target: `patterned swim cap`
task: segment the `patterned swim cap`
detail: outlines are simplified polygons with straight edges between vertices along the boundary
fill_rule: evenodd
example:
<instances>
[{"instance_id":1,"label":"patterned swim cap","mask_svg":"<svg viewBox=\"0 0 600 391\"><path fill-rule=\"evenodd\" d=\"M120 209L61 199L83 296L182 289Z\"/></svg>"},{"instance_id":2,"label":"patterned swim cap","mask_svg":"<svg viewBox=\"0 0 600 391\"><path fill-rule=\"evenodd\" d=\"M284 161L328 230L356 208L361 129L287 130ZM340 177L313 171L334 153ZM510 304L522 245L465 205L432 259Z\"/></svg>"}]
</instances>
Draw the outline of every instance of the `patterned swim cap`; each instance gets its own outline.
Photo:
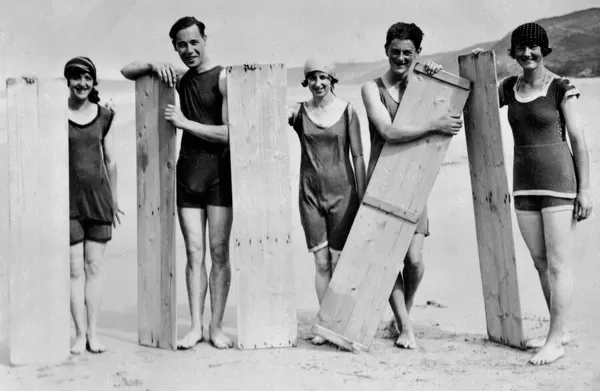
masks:
<instances>
[{"instance_id":1,"label":"patterned swim cap","mask_svg":"<svg viewBox=\"0 0 600 391\"><path fill-rule=\"evenodd\" d=\"M326 73L334 79L336 79L336 72L335 63L326 60L314 58L311 58L306 61L304 68L304 75L306 78L308 74L312 72L319 71Z\"/></svg>"},{"instance_id":2,"label":"patterned swim cap","mask_svg":"<svg viewBox=\"0 0 600 391\"><path fill-rule=\"evenodd\" d=\"M96 85L97 81L97 75L96 68L93 62L89 58L85 57L75 57L67 62L64 69L64 75L68 80L68 75L72 73L73 71L77 70L89 73L93 80Z\"/></svg>"},{"instance_id":3,"label":"patterned swim cap","mask_svg":"<svg viewBox=\"0 0 600 391\"><path fill-rule=\"evenodd\" d=\"M535 45L541 48L543 56L550 54L552 50L549 46L549 42L547 34L543 27L536 23L526 23L519 26L512 32L510 53L514 58L514 53L517 46L530 46Z\"/></svg>"}]
</instances>

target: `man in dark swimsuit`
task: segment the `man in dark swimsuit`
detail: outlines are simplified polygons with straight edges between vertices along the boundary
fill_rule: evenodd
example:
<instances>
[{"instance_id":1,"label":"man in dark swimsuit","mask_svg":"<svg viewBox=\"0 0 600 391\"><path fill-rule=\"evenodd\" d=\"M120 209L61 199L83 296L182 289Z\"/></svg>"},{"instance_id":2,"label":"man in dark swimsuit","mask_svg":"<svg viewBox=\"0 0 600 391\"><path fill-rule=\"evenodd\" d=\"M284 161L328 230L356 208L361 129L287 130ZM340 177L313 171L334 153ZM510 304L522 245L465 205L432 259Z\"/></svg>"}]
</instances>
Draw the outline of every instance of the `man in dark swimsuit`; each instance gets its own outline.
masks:
<instances>
[{"instance_id":1,"label":"man in dark swimsuit","mask_svg":"<svg viewBox=\"0 0 600 391\"><path fill-rule=\"evenodd\" d=\"M210 341L215 347L223 349L233 347L233 342L222 332L222 321L230 286L231 274L229 258L229 244L232 222L231 171L230 167L226 80L224 67L214 65L207 55L205 25L192 17L183 17L175 23L169 33L173 46L188 69L181 72L169 63L137 61L124 67L121 72L127 79L134 79L145 74L154 73L164 82L172 87L176 86L180 97L181 109L173 105L168 105L164 117L178 128L183 130L180 153L177 165L177 202L179 221L185 242L187 255L186 278L191 319L191 329L178 343L178 348L189 349L204 339L202 320L207 289L210 285L212 317L209 328ZM205 260L205 232L207 225L212 266L209 279L207 279Z\"/></svg>"},{"instance_id":2,"label":"man in dark swimsuit","mask_svg":"<svg viewBox=\"0 0 600 391\"><path fill-rule=\"evenodd\" d=\"M459 117L445 116L432 121L421 128L399 128L392 123L407 85L409 71L420 53L423 33L416 24L396 23L389 28L386 39L385 51L389 61L389 69L382 77L368 82L363 86L361 91L368 117L371 143L371 152L367 173L367 184L370 179L385 142L409 142L436 132L455 136L463 124ZM415 294L424 274L424 266L422 258L424 239L429 233L426 207L417 225L416 231L404 261L404 268L398 277L390 298L390 302L400 334L396 342L397 347L413 349L417 346L411 322L408 314L411 308ZM441 70L441 66L429 61L424 64L427 72L434 73Z\"/></svg>"}]
</instances>

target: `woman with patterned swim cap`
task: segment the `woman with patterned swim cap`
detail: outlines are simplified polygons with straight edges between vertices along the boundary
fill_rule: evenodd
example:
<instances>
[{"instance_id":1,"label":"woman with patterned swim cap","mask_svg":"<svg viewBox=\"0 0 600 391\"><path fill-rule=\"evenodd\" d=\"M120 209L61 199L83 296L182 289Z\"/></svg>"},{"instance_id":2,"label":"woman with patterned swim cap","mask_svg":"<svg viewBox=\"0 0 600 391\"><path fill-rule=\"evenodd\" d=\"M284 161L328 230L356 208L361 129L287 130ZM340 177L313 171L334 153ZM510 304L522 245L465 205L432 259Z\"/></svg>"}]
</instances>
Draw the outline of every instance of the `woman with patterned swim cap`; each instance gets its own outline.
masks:
<instances>
[{"instance_id":1,"label":"woman with patterned swim cap","mask_svg":"<svg viewBox=\"0 0 600 391\"><path fill-rule=\"evenodd\" d=\"M99 105L100 98L97 89L97 74L95 64L88 57L76 57L66 63L64 73L70 92L68 100L69 140L70 242L71 294L71 313L75 324L76 338L71 350L71 354L80 354L86 349L92 353L102 353L106 348L99 342L97 334L97 320L100 307L102 282L101 261L106 244L111 239L113 226L120 222L117 198L117 168L114 149L114 132L109 132L115 114L111 100L104 107ZM35 81L35 76L23 76L28 83Z\"/></svg>"},{"instance_id":2,"label":"woman with patterned swim cap","mask_svg":"<svg viewBox=\"0 0 600 391\"><path fill-rule=\"evenodd\" d=\"M93 62L87 57L76 57L65 63L64 74L71 93L68 101L69 113L70 221L71 267L71 312L75 323L76 339L70 353L79 354L85 349L93 353L102 353L106 348L99 342L96 329L101 299L102 278L101 261L107 242L111 240L113 226L120 222L117 192L117 167L114 148L114 132L110 132L115 113L111 106L104 107L97 104L100 100L96 87L98 83L96 68Z\"/></svg>"},{"instance_id":3,"label":"woman with patterned swim cap","mask_svg":"<svg viewBox=\"0 0 600 391\"><path fill-rule=\"evenodd\" d=\"M311 58L305 63L303 87L308 87L312 95L312 99L300 103L290 111L289 122L299 137L301 148L301 161L299 191L299 205L301 220L309 251L313 253L316 267L315 286L319 305L322 300L347 238L365 188L365 166L362 147L359 118L354 107L334 94L334 86L337 82L335 64L321 59ZM315 335L313 344L321 344L326 341L320 337ZM350 151L352 155L352 164L350 158Z\"/></svg>"},{"instance_id":4,"label":"woman with patterned swim cap","mask_svg":"<svg viewBox=\"0 0 600 391\"><path fill-rule=\"evenodd\" d=\"M546 31L537 23L526 23L516 28L512 33L509 54L522 67L523 73L503 79L499 85L499 107L508 106L508 117L514 139L513 193L518 225L538 272L545 299L550 312L550 327L547 337L528 341L528 348L541 348L529 361L535 365L549 364L564 355L563 345L571 339L565 329L573 288L571 265L573 256L576 223L589 217L592 210L589 175L589 157L583 129L578 120L576 111L579 92L568 80L553 73L544 66L544 58L552 52ZM571 143L572 153L567 142L567 137Z\"/></svg>"}]
</instances>

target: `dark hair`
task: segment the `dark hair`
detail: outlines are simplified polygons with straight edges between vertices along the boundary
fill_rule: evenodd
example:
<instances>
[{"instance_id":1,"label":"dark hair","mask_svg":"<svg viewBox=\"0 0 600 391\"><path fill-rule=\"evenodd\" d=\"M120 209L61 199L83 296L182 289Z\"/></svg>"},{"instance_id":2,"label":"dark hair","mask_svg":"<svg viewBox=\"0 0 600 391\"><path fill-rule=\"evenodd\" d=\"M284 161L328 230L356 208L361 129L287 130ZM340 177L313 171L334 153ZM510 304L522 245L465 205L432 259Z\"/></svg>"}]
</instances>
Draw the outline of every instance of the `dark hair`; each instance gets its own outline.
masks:
<instances>
[{"instance_id":1,"label":"dark hair","mask_svg":"<svg viewBox=\"0 0 600 391\"><path fill-rule=\"evenodd\" d=\"M511 34L511 46L509 50L509 55L511 58L515 58L515 51L517 46L539 46L541 49L542 56L545 57L553 51L549 46L549 40L545 29L537 23L526 23L517 27Z\"/></svg>"},{"instance_id":2,"label":"dark hair","mask_svg":"<svg viewBox=\"0 0 600 391\"><path fill-rule=\"evenodd\" d=\"M74 78L86 73L90 73L88 71L81 69L71 68L65 70L64 74L67 81L67 86L69 86L69 79ZM98 90L94 87L98 85L97 80L94 80L93 87L88 96L88 100L92 103L97 103L100 101L99 94ZM92 77L94 79L93 74Z\"/></svg>"},{"instance_id":3,"label":"dark hair","mask_svg":"<svg viewBox=\"0 0 600 391\"><path fill-rule=\"evenodd\" d=\"M200 34L204 39L205 35L205 24L199 21L194 17L190 16L186 16L181 18L174 23L169 32L170 37L173 45L175 46L177 33L182 30L190 27L195 25L198 27Z\"/></svg>"},{"instance_id":4,"label":"dark hair","mask_svg":"<svg viewBox=\"0 0 600 391\"><path fill-rule=\"evenodd\" d=\"M385 50L387 51L387 49L394 39L407 40L411 40L415 46L417 50L421 50L421 45L424 34L422 30L414 23L409 23L399 22L392 25L388 30L386 36Z\"/></svg>"}]
</instances>

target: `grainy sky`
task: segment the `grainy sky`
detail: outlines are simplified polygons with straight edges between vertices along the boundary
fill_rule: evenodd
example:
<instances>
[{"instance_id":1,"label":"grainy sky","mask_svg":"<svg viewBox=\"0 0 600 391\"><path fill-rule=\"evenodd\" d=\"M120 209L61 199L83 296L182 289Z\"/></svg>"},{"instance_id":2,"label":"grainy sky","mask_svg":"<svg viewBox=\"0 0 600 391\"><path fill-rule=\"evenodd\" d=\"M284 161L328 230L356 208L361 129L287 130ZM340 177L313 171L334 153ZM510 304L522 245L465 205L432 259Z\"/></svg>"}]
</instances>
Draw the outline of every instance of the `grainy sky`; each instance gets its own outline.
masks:
<instances>
[{"instance_id":1,"label":"grainy sky","mask_svg":"<svg viewBox=\"0 0 600 391\"><path fill-rule=\"evenodd\" d=\"M179 16L193 15L206 23L209 53L214 60L227 66L246 62L283 62L290 66L300 65L311 55L324 55L342 63L382 60L385 33L390 24L398 21L415 22L425 31L424 54L461 48L479 42L499 39L521 23L593 7L600 6L599 0L361 0L127 0L0 0L0 66L4 66L6 75L29 73L57 76L61 74L63 64L75 55L87 55L96 62L101 78L119 77L118 70L125 63L138 59L157 59L179 62L168 38L168 29Z\"/></svg>"}]
</instances>

